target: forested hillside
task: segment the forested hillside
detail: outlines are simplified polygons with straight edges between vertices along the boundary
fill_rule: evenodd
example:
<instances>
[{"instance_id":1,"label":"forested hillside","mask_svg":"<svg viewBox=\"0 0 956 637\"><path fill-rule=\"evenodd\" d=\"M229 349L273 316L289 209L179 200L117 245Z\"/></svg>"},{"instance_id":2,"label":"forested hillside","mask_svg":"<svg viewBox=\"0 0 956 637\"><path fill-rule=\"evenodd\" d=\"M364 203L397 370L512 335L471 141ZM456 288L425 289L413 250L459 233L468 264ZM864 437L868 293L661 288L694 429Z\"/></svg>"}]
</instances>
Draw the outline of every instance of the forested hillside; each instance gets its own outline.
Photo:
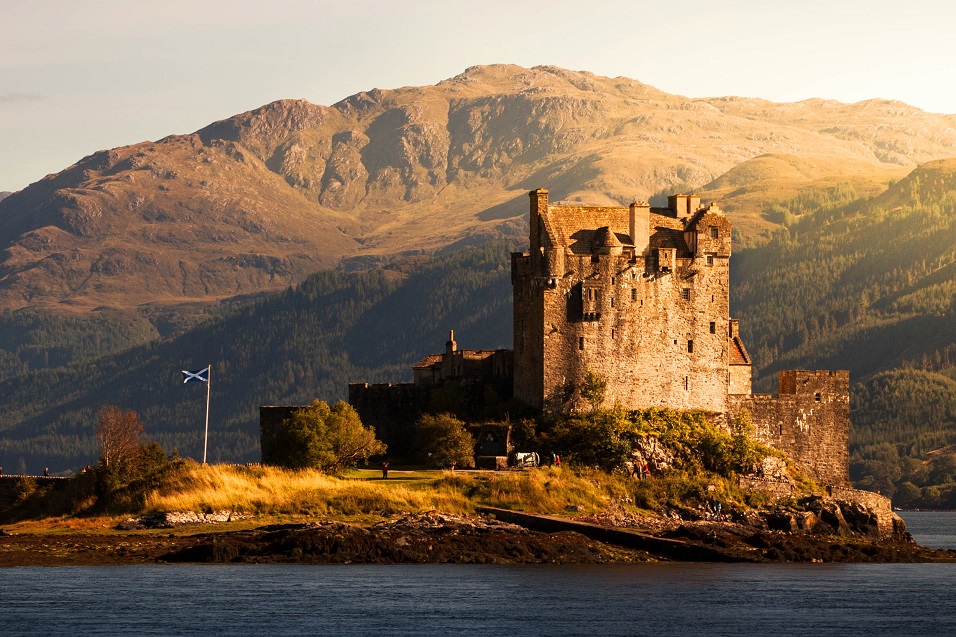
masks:
<instances>
[{"instance_id":1,"label":"forested hillside","mask_svg":"<svg viewBox=\"0 0 956 637\"><path fill-rule=\"evenodd\" d=\"M146 433L169 450L196 457L201 451L206 387L198 384L182 385L179 371L213 365L210 428L210 459L228 461L258 461L258 406L265 404L306 403L317 397L330 400L346 398L349 381L411 381L410 365L428 353L443 349L448 329L455 329L463 346L493 348L511 345L510 245L498 242L434 259L404 279L378 271L350 274L329 271L313 275L298 287L201 326L179 337L61 368L41 370L0 382L0 395L4 396L0 418L0 463L7 471L76 468L96 458L92 435L98 406L113 403L138 412L146 425Z\"/></svg>"},{"instance_id":2,"label":"forested hillside","mask_svg":"<svg viewBox=\"0 0 956 637\"><path fill-rule=\"evenodd\" d=\"M851 370L852 394L851 476L859 486L895 496L903 505L956 507L956 469L949 446L956 443L956 196L956 160L927 163L874 199L858 199L848 185L810 193L765 211L786 225L764 246L739 252L733 261L733 304L758 371L756 386L765 391L775 390L775 371L788 368L840 368Z\"/></svg>"}]
</instances>

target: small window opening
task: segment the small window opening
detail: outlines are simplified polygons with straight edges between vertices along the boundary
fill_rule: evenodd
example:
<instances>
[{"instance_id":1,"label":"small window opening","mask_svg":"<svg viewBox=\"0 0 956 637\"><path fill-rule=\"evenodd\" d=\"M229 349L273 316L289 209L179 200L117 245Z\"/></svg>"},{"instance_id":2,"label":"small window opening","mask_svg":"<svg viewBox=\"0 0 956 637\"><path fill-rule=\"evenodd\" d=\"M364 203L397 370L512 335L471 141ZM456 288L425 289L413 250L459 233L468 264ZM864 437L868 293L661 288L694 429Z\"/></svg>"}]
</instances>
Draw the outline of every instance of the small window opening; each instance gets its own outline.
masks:
<instances>
[{"instance_id":1,"label":"small window opening","mask_svg":"<svg viewBox=\"0 0 956 637\"><path fill-rule=\"evenodd\" d=\"M815 402L821 402L822 398L821 393L817 392L819 393L815 393L815 397L814 395Z\"/></svg>"},{"instance_id":2,"label":"small window opening","mask_svg":"<svg viewBox=\"0 0 956 637\"><path fill-rule=\"evenodd\" d=\"M616 281L616 277L611 277L611 284L614 285L615 285Z\"/></svg>"},{"instance_id":3,"label":"small window opening","mask_svg":"<svg viewBox=\"0 0 956 637\"><path fill-rule=\"evenodd\" d=\"M709 330L711 334L715 334L716 332L716 322L710 322L709 325Z\"/></svg>"},{"instance_id":4,"label":"small window opening","mask_svg":"<svg viewBox=\"0 0 956 637\"><path fill-rule=\"evenodd\" d=\"M579 350L584 350L585 348L585 338L583 337L579 337Z\"/></svg>"},{"instance_id":5,"label":"small window opening","mask_svg":"<svg viewBox=\"0 0 956 637\"><path fill-rule=\"evenodd\" d=\"M688 340L687 343L687 352L689 353L693 353L694 349L694 341L692 340Z\"/></svg>"},{"instance_id":6,"label":"small window opening","mask_svg":"<svg viewBox=\"0 0 956 637\"><path fill-rule=\"evenodd\" d=\"M612 309L615 305L614 299L613 296L610 300L610 307L612 307Z\"/></svg>"},{"instance_id":7,"label":"small window opening","mask_svg":"<svg viewBox=\"0 0 956 637\"><path fill-rule=\"evenodd\" d=\"M710 238L715 239L719 238L719 230L717 226L710 226Z\"/></svg>"},{"instance_id":8,"label":"small window opening","mask_svg":"<svg viewBox=\"0 0 956 637\"><path fill-rule=\"evenodd\" d=\"M707 255L706 258L706 264L710 266L714 265L714 257L711 255Z\"/></svg>"},{"instance_id":9,"label":"small window opening","mask_svg":"<svg viewBox=\"0 0 956 637\"><path fill-rule=\"evenodd\" d=\"M611 332L611 336L612 340L615 339L615 329L612 328Z\"/></svg>"},{"instance_id":10,"label":"small window opening","mask_svg":"<svg viewBox=\"0 0 956 637\"><path fill-rule=\"evenodd\" d=\"M688 288L682 288L681 291L681 298L684 300L689 300L690 298L690 289Z\"/></svg>"},{"instance_id":11,"label":"small window opening","mask_svg":"<svg viewBox=\"0 0 956 637\"><path fill-rule=\"evenodd\" d=\"M636 288L632 288L631 291L631 299L632 301L636 301L637 299Z\"/></svg>"},{"instance_id":12,"label":"small window opening","mask_svg":"<svg viewBox=\"0 0 956 637\"><path fill-rule=\"evenodd\" d=\"M689 390L689 376L685 376L685 383L684 381L685 386L685 390Z\"/></svg>"}]
</instances>

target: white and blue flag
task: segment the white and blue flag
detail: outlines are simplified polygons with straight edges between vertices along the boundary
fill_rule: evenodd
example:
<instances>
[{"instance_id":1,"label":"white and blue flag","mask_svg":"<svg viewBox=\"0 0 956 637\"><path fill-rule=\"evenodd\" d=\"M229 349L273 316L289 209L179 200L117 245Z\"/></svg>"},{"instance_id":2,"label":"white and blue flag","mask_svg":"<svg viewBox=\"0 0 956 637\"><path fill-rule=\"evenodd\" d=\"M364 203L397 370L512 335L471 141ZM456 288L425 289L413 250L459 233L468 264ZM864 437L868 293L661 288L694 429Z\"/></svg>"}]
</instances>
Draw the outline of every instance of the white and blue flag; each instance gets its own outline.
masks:
<instances>
[{"instance_id":1,"label":"white and blue flag","mask_svg":"<svg viewBox=\"0 0 956 637\"><path fill-rule=\"evenodd\" d=\"M196 382L209 382L209 367L208 367L198 371L192 371L182 370L183 378L183 383Z\"/></svg>"}]
</instances>

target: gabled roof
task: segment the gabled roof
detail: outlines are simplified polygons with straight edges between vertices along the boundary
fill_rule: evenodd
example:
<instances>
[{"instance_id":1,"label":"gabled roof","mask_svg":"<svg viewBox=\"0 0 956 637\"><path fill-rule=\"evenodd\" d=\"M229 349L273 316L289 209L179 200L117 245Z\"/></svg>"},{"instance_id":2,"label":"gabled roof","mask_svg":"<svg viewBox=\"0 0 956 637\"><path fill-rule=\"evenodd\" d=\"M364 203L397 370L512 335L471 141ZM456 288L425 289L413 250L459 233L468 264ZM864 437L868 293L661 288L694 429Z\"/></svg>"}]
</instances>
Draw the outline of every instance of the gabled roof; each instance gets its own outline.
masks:
<instances>
[{"instance_id":1,"label":"gabled roof","mask_svg":"<svg viewBox=\"0 0 956 637\"><path fill-rule=\"evenodd\" d=\"M574 254L587 255L596 247L613 247L631 245L629 208L620 207L557 206L551 206L541 215L543 227L551 245L568 248ZM650 209L650 244L652 248L664 247L677 249L682 256L689 252L683 236L685 222L670 215L667 209Z\"/></svg>"},{"instance_id":2,"label":"gabled roof","mask_svg":"<svg viewBox=\"0 0 956 637\"><path fill-rule=\"evenodd\" d=\"M420 361L412 366L413 369L423 369L431 367L436 364L440 364L442 360L442 354L430 354Z\"/></svg>"},{"instance_id":3,"label":"gabled roof","mask_svg":"<svg viewBox=\"0 0 956 637\"><path fill-rule=\"evenodd\" d=\"M752 363L748 354L740 337L733 337L731 340L730 356L729 365L751 365Z\"/></svg>"}]
</instances>

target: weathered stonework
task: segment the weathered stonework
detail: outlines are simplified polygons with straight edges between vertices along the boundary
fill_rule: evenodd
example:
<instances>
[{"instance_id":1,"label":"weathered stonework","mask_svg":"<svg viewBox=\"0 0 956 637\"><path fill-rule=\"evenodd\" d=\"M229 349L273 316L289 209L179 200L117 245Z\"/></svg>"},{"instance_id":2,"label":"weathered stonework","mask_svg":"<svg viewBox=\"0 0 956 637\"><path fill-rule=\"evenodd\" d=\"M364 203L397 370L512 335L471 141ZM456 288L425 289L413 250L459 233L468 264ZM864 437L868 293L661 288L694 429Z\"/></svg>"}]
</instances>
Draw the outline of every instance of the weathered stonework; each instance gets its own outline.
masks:
<instances>
[{"instance_id":1,"label":"weathered stonework","mask_svg":"<svg viewBox=\"0 0 956 637\"><path fill-rule=\"evenodd\" d=\"M580 389L588 371L608 380L607 403L638 407L656 406L724 412L731 392L750 393L751 363L729 312L729 260L731 253L731 224L717 206L699 207L698 197L674 196L668 209L653 209L644 202L625 208L548 205L547 190L535 190L531 195L531 232L529 253L512 255L515 335L515 396L531 405L553 413L581 407Z\"/></svg>"},{"instance_id":2,"label":"weathered stonework","mask_svg":"<svg viewBox=\"0 0 956 637\"><path fill-rule=\"evenodd\" d=\"M662 407L710 411L730 429L743 411L748 412L757 439L790 455L814 480L831 485L848 484L849 380L848 371L781 371L778 396L751 394L752 364L729 308L732 225L717 205L701 206L699 198L690 194L670 196L668 208L652 208L642 201L623 207L550 206L546 189L530 192L530 250L512 255L515 348L514 357L515 398L548 412L562 412L585 407L580 390L589 371L607 380L606 404L635 408Z\"/></svg>"},{"instance_id":3,"label":"weathered stonework","mask_svg":"<svg viewBox=\"0 0 956 637\"><path fill-rule=\"evenodd\" d=\"M729 396L728 413L733 421L743 409L749 412L756 439L782 451L803 468L816 480L824 484L842 486L848 484L849 402L849 373L845 371L820 371L786 370L778 373L778 395L754 394Z\"/></svg>"}]
</instances>

